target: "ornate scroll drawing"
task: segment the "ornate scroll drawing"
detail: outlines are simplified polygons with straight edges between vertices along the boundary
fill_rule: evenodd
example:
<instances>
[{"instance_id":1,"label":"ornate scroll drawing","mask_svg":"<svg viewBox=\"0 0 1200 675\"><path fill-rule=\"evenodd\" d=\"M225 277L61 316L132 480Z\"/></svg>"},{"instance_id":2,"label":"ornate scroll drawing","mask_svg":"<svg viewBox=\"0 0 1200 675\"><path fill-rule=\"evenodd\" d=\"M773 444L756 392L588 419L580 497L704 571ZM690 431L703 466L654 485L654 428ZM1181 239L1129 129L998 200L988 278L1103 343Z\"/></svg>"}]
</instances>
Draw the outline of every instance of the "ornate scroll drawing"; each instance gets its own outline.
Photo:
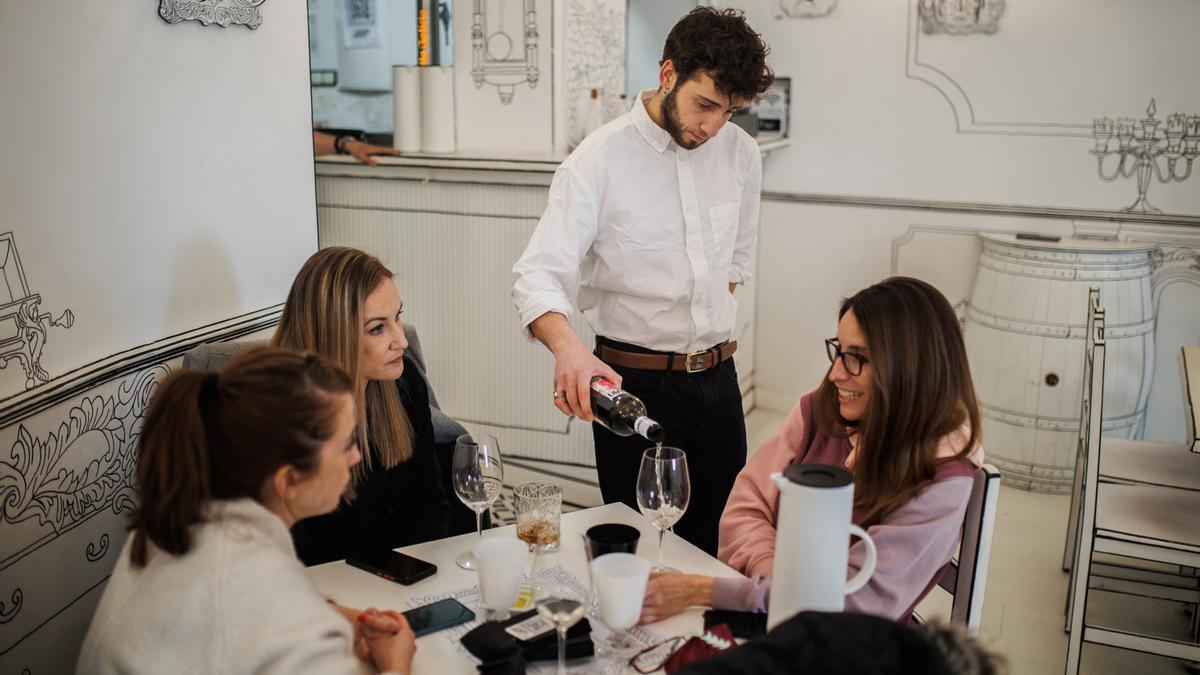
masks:
<instances>
[{"instance_id":1,"label":"ornate scroll drawing","mask_svg":"<svg viewBox=\"0 0 1200 675\"><path fill-rule=\"evenodd\" d=\"M0 302L0 369L5 368L10 360L16 360L25 372L25 388L30 389L39 384L49 382L50 376L41 365L41 357L50 327L55 326L69 329L75 320L70 309L65 310L56 319L49 313L40 313L41 296L30 291L21 265L12 231L0 235Z\"/></svg>"},{"instance_id":2,"label":"ornate scroll drawing","mask_svg":"<svg viewBox=\"0 0 1200 675\"><path fill-rule=\"evenodd\" d=\"M15 617L21 608L23 599L23 594L20 588L16 588L11 595L11 601L12 605L11 609L7 608L2 600L0 600L0 624L7 623Z\"/></svg>"},{"instance_id":3,"label":"ornate scroll drawing","mask_svg":"<svg viewBox=\"0 0 1200 675\"><path fill-rule=\"evenodd\" d=\"M89 562L95 562L103 558L109 548L109 535L104 533L96 544L89 542L86 548L85 555Z\"/></svg>"},{"instance_id":4,"label":"ornate scroll drawing","mask_svg":"<svg viewBox=\"0 0 1200 675\"><path fill-rule=\"evenodd\" d=\"M189 20L195 20L206 26L214 24L226 28L231 24L242 24L253 30L260 26L263 21L258 8L266 0L160 0L159 15L168 23L173 24Z\"/></svg>"},{"instance_id":5,"label":"ornate scroll drawing","mask_svg":"<svg viewBox=\"0 0 1200 675\"><path fill-rule=\"evenodd\" d=\"M0 459L0 514L4 523L13 524L32 519L58 534L96 511L109 507L115 515L134 507L133 477L136 460L136 445L144 412L160 379L170 371L166 366L159 364L121 381L116 395L86 397L70 410L69 419L44 438L34 438L22 423L7 459ZM89 546L89 559L98 552ZM95 454L90 457L79 457L84 451ZM102 538L100 556L106 545Z\"/></svg>"},{"instance_id":6,"label":"ornate scroll drawing","mask_svg":"<svg viewBox=\"0 0 1200 675\"><path fill-rule=\"evenodd\" d=\"M485 83L496 87L502 104L511 104L516 86L527 83L531 88L536 87L540 74L537 64L538 46L537 13L534 0L523 0L523 11L519 16L512 9L516 3L502 3L495 0L474 0L471 27L472 51L472 76L477 89ZM522 36L522 46L518 47L513 34Z\"/></svg>"},{"instance_id":7,"label":"ornate scroll drawing","mask_svg":"<svg viewBox=\"0 0 1200 675\"><path fill-rule=\"evenodd\" d=\"M981 33L986 34L995 33L999 27L999 20L1005 9L1005 0L920 0L919 8L922 30L927 34L944 33L954 35L961 35Z\"/></svg>"},{"instance_id":8,"label":"ornate scroll drawing","mask_svg":"<svg viewBox=\"0 0 1200 675\"><path fill-rule=\"evenodd\" d=\"M838 0L777 0L775 18L818 18L830 15L836 6Z\"/></svg>"}]
</instances>

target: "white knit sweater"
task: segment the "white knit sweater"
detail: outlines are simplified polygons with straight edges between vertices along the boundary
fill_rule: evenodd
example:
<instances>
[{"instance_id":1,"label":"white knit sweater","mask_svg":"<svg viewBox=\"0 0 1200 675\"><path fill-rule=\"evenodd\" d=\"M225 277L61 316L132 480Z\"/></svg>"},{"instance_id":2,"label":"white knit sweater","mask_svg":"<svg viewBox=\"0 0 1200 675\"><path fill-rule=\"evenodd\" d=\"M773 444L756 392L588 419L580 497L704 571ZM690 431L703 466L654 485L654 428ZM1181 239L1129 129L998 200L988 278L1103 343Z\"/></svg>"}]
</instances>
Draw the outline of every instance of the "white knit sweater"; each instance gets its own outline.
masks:
<instances>
[{"instance_id":1,"label":"white knit sweater","mask_svg":"<svg viewBox=\"0 0 1200 675\"><path fill-rule=\"evenodd\" d=\"M251 499L217 502L209 508L209 520L195 529L190 552L180 557L171 556L152 546L148 566L136 570L130 564L131 535L110 578L88 632L77 667L78 674L195 673L358 673L371 671L352 654L352 630L348 621L331 607L313 587L295 553L289 531L278 517Z\"/></svg>"}]
</instances>

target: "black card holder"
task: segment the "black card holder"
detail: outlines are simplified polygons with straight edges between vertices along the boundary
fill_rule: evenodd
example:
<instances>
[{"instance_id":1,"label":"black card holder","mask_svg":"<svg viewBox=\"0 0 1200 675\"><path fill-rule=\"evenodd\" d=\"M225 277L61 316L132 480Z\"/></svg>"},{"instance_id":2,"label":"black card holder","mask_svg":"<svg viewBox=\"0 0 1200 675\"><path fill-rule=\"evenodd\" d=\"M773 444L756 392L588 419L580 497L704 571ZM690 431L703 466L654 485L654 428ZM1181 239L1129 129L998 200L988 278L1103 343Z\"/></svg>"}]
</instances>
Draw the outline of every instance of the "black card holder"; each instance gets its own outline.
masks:
<instances>
[{"instance_id":1,"label":"black card holder","mask_svg":"<svg viewBox=\"0 0 1200 675\"><path fill-rule=\"evenodd\" d=\"M705 630L717 625L724 624L729 628L732 635L737 638L748 639L753 639L761 637L767 633L766 623L768 614L725 610L710 609L704 613L704 626Z\"/></svg>"},{"instance_id":2,"label":"black card holder","mask_svg":"<svg viewBox=\"0 0 1200 675\"><path fill-rule=\"evenodd\" d=\"M536 610L530 610L516 615L503 622L484 622L463 636L460 641L468 651L486 664L494 662L511 661L517 654L524 662L543 661L557 660L557 635L554 630L529 640L517 640L503 630L508 626L525 620L536 614ZM589 621L585 618L567 630L566 655L569 660L594 656L594 646L590 636L591 630Z\"/></svg>"}]
</instances>

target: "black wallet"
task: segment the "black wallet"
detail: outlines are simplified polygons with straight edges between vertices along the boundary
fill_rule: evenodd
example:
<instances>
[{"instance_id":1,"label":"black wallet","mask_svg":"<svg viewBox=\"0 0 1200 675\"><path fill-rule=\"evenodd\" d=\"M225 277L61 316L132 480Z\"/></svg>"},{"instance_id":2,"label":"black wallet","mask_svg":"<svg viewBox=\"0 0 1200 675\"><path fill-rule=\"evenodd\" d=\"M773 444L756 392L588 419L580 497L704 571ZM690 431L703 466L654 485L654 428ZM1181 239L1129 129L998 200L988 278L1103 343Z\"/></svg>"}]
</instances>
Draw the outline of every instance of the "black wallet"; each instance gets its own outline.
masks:
<instances>
[{"instance_id":1,"label":"black wallet","mask_svg":"<svg viewBox=\"0 0 1200 675\"><path fill-rule=\"evenodd\" d=\"M704 624L705 630L720 624L726 624L734 637L745 639L752 639L764 636L767 631L766 626L767 614L726 610L711 609L704 613Z\"/></svg>"},{"instance_id":2,"label":"black wallet","mask_svg":"<svg viewBox=\"0 0 1200 675\"><path fill-rule=\"evenodd\" d=\"M468 651L483 662L480 667L481 672L500 674L507 673L524 673L524 663L538 661L552 661L557 659L557 633L553 630L527 640L519 640L505 631L508 626L519 623L535 615L537 610L530 610L516 615L503 622L484 622L463 636L460 641ZM594 647L590 635L591 631L589 622L585 618L567 630L566 655L568 659L582 658L594 656Z\"/></svg>"}]
</instances>

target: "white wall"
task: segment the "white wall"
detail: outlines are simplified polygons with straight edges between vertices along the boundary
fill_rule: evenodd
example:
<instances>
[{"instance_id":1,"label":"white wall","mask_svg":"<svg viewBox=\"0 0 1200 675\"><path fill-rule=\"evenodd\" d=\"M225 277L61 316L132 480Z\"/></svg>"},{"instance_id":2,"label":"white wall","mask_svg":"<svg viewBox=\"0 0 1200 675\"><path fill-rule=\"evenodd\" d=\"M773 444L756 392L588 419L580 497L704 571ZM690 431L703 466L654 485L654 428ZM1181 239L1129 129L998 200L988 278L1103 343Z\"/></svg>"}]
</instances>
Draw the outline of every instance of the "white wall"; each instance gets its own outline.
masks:
<instances>
[{"instance_id":1,"label":"white wall","mask_svg":"<svg viewBox=\"0 0 1200 675\"><path fill-rule=\"evenodd\" d=\"M0 2L0 116L8 138L0 159L0 234L12 233L0 250L9 295L0 301L0 360L21 351L26 362L34 355L47 380L26 389L27 371L15 357L0 372L0 616L0 672L70 672L91 612L124 539L123 523L132 505L133 451L142 414L155 383L190 345L269 326L297 268L316 245L305 10L303 3L265 3L260 28L203 26L194 21L170 25L157 16L158 3L32 3ZM10 309L32 295L40 296L39 318L16 319ZM70 327L52 325L68 308L74 317Z\"/></svg>"},{"instance_id":2,"label":"white wall","mask_svg":"<svg viewBox=\"0 0 1200 675\"><path fill-rule=\"evenodd\" d=\"M1200 57L1200 42L1194 39L1194 27L1200 24L1200 5L1191 0L1060 0L1056 2L1009 2L995 35L926 35L917 28L914 0L867 2L841 0L828 18L776 19L772 10L776 2L721 3L742 6L771 47L770 62L778 76L792 76L792 147L773 155L764 182L765 190L1118 210L1134 201L1137 192L1130 178L1107 184L1098 179L1090 134L1094 117L1143 117L1151 97L1157 99L1159 121L1174 111L1200 115L1200 92L1193 66ZM1195 176L1188 183L1150 186L1150 200L1169 213L1200 214L1200 184Z\"/></svg>"},{"instance_id":3,"label":"white wall","mask_svg":"<svg viewBox=\"0 0 1200 675\"><path fill-rule=\"evenodd\" d=\"M1200 57L1200 43L1188 35L1200 22L1200 5L1186 0L1009 2L995 35L925 35L915 17L916 0L879 3L841 0L828 18L775 18L777 2L721 3L741 7L772 48L769 60L777 75L792 77L791 147L770 154L764 163L764 190L777 193L844 196L841 206L799 203L767 195L762 212L756 385L759 405L782 411L815 386L828 364L819 342L833 333L839 299L893 273L909 274L931 280L954 302L968 299L978 253L974 233L1029 231L1065 235L1080 232L1162 243L1154 278L1159 313L1155 375L1147 415L1146 436L1173 440L1182 434L1176 355L1179 345L1200 343L1200 180L1149 187L1150 202L1175 215L1174 225L1123 219L1119 211L1138 195L1131 178L1103 183L1090 153L1093 117L1144 116L1149 99L1156 97L1159 121L1174 111L1200 115L1200 91L1192 64ZM995 205L995 214L926 210L944 201ZM910 210L856 206L855 199L895 198L913 201ZM1115 222L1092 221L1093 214L1051 218L1055 209L1098 211Z\"/></svg>"}]
</instances>

